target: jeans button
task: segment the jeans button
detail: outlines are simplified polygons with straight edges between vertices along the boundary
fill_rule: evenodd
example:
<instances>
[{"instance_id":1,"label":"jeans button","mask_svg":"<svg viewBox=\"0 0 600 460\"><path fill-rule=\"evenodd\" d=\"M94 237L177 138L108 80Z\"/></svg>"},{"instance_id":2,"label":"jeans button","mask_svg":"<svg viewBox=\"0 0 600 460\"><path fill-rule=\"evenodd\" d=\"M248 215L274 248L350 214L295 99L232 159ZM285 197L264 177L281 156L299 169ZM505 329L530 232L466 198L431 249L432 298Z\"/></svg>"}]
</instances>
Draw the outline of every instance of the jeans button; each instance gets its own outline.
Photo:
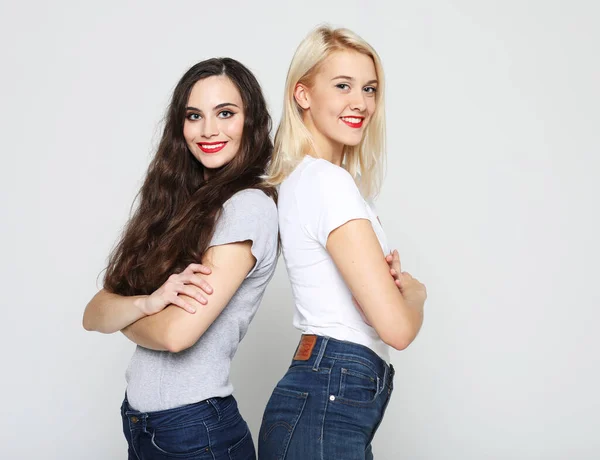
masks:
<instances>
[{"instance_id":1,"label":"jeans button","mask_svg":"<svg viewBox=\"0 0 600 460\"><path fill-rule=\"evenodd\" d=\"M138 422L139 420L136 416L132 416L134 417L131 417L131 420L134 424Z\"/></svg>"}]
</instances>

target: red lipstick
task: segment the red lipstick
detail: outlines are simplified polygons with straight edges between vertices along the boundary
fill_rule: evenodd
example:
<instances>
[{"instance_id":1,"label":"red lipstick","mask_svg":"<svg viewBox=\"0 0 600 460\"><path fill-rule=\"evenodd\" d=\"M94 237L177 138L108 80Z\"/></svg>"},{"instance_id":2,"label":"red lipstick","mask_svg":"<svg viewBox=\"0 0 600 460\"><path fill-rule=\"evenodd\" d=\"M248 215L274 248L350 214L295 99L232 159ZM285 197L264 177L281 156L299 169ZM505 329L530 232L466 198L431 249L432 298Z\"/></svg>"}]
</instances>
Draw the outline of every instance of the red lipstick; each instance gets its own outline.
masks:
<instances>
[{"instance_id":1,"label":"red lipstick","mask_svg":"<svg viewBox=\"0 0 600 460\"><path fill-rule=\"evenodd\" d=\"M209 154L213 154L218 152L224 148L227 143L228 142L204 142L202 143L197 143L197 146L201 149L203 153Z\"/></svg>"},{"instance_id":2,"label":"red lipstick","mask_svg":"<svg viewBox=\"0 0 600 460\"><path fill-rule=\"evenodd\" d=\"M346 124L352 128L361 128L363 124L364 120L364 118L360 117L342 117L341 120ZM357 122L356 120L361 120ZM352 121L349 120L352 119Z\"/></svg>"}]
</instances>

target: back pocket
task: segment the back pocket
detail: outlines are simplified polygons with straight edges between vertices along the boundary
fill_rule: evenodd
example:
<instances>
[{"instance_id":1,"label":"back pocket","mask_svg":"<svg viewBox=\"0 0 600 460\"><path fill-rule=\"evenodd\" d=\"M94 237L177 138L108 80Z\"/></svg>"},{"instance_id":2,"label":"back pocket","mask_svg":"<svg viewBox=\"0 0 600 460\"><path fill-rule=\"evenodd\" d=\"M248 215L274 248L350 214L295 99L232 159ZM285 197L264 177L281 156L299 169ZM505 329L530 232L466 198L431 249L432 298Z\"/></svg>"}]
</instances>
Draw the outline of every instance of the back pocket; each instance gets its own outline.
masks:
<instances>
[{"instance_id":1,"label":"back pocket","mask_svg":"<svg viewBox=\"0 0 600 460\"><path fill-rule=\"evenodd\" d=\"M259 458L262 460L277 460L285 458L286 453L294 430L306 404L308 393L284 389L276 387L273 392L265 409L259 435Z\"/></svg>"}]
</instances>

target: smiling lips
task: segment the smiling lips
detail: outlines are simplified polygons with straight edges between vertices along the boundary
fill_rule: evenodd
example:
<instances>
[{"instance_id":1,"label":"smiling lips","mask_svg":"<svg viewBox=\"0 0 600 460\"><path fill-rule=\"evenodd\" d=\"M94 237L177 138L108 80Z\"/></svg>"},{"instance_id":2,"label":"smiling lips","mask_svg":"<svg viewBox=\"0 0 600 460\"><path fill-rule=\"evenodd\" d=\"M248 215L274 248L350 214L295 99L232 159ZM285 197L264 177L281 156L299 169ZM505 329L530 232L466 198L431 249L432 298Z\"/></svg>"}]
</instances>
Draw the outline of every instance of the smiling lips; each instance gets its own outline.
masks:
<instances>
[{"instance_id":1,"label":"smiling lips","mask_svg":"<svg viewBox=\"0 0 600 460\"><path fill-rule=\"evenodd\" d=\"M218 152L224 148L227 143L228 142L213 142L211 143L197 143L197 146L201 149L203 153L209 154L213 154Z\"/></svg>"},{"instance_id":2,"label":"smiling lips","mask_svg":"<svg viewBox=\"0 0 600 460\"><path fill-rule=\"evenodd\" d=\"M362 117L341 117L341 120L346 124L352 128L361 128L365 119Z\"/></svg>"}]
</instances>

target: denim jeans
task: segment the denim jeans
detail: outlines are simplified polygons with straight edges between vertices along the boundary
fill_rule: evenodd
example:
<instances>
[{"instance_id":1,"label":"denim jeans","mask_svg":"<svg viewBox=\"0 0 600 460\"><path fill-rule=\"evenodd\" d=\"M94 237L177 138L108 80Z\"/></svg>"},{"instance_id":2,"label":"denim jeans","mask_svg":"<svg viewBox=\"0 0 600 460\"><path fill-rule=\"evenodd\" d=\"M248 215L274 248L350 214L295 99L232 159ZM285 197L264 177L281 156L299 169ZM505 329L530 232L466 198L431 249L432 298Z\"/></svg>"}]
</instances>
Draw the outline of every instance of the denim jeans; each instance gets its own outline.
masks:
<instances>
[{"instance_id":1,"label":"denim jeans","mask_svg":"<svg viewBox=\"0 0 600 460\"><path fill-rule=\"evenodd\" d=\"M317 336L313 347L302 360L293 360L286 374L276 386L266 407L259 435L258 460L373 460L371 442L382 419L393 389L394 369L370 349L361 345Z\"/></svg>"},{"instance_id":2,"label":"denim jeans","mask_svg":"<svg viewBox=\"0 0 600 460\"><path fill-rule=\"evenodd\" d=\"M247 425L239 413L236 401L232 395L224 398L214 398L173 409L147 413L134 410L129 406L126 396L121 408L124 434L128 443L128 460L134 460L182 459L205 460L256 460L255 448Z\"/></svg>"}]
</instances>

